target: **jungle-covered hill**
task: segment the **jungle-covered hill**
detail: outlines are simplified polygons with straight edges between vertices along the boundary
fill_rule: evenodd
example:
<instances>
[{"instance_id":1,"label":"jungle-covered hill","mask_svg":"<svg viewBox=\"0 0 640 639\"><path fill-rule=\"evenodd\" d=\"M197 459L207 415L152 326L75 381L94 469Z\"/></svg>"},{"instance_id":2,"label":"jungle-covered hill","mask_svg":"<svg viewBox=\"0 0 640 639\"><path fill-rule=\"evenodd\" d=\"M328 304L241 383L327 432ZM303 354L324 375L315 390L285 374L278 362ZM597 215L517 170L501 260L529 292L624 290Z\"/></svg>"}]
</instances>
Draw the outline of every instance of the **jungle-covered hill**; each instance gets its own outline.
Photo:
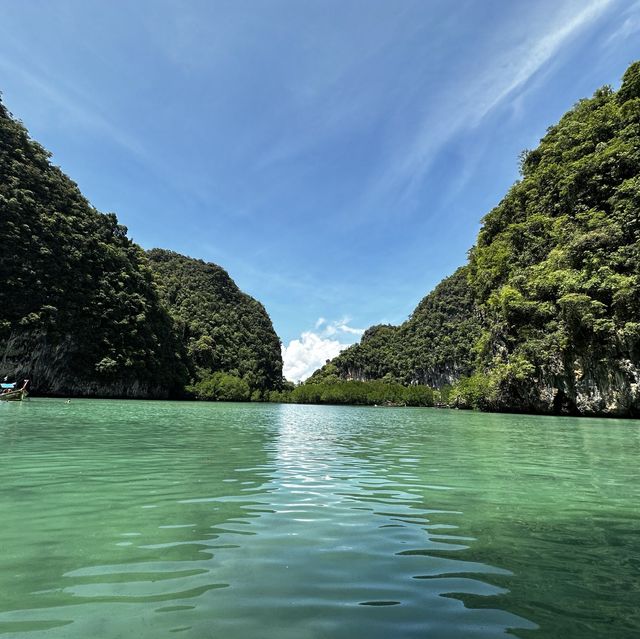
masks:
<instances>
[{"instance_id":1,"label":"jungle-covered hill","mask_svg":"<svg viewBox=\"0 0 640 639\"><path fill-rule=\"evenodd\" d=\"M362 379L391 377L406 383L417 381L438 384L457 380L453 395L458 404L493 410L626 415L640 415L640 143L640 61L629 67L617 92L606 86L578 103L555 125L550 127L537 148L521 154L521 178L496 207L486 215L467 266L442 283L422 301L410 319L400 327L375 327L364 334L361 343L345 351L308 380L312 383L328 375Z\"/></svg>"},{"instance_id":2,"label":"jungle-covered hill","mask_svg":"<svg viewBox=\"0 0 640 639\"><path fill-rule=\"evenodd\" d=\"M183 395L186 384L219 370L245 376L249 387L274 388L281 380L280 346L266 311L258 302L241 293L222 269L167 252L153 251L148 255L127 237L127 231L113 214L101 214L83 197L75 183L50 162L50 154L29 137L27 130L0 102L0 322L0 375L15 379L30 378L32 391L43 394L119 397L166 397Z\"/></svg>"},{"instance_id":3,"label":"jungle-covered hill","mask_svg":"<svg viewBox=\"0 0 640 639\"><path fill-rule=\"evenodd\" d=\"M147 255L163 304L172 317L179 342L185 346L187 355L186 361L192 378L203 379L213 372L223 371L245 380L251 390L263 391L279 387L282 382L282 362L280 341L263 305L240 290L224 269L217 265L186 257L167 250L153 249Z\"/></svg>"},{"instance_id":4,"label":"jungle-covered hill","mask_svg":"<svg viewBox=\"0 0 640 639\"><path fill-rule=\"evenodd\" d=\"M351 346L318 371L308 381L312 383L333 378L350 379L364 381L380 379L405 384L420 384L438 388L451 384L461 377L473 373L474 358L473 347L480 335L480 326L478 313L468 281L468 267L462 267L443 281L419 303L409 319L400 326L380 325L369 328L364 334L359 344Z\"/></svg>"}]
</instances>

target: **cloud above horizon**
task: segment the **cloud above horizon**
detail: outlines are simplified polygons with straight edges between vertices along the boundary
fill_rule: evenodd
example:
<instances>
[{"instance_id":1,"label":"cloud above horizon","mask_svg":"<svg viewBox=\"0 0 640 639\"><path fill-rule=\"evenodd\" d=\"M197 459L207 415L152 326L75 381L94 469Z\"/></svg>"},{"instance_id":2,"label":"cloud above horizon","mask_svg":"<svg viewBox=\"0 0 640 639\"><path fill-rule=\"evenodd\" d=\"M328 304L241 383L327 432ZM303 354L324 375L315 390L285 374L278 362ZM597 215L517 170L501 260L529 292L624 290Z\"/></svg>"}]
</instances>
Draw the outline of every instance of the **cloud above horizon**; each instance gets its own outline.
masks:
<instances>
[{"instance_id":1,"label":"cloud above horizon","mask_svg":"<svg viewBox=\"0 0 640 639\"><path fill-rule=\"evenodd\" d=\"M287 380L297 382L305 380L316 370L335 357L343 350L353 344L354 337L359 337L364 333L364 329L349 326L349 317L330 322L321 316L315 323L315 331L306 331L301 334L300 338L291 340L287 346L283 345L282 349L283 363L283 374ZM340 341L341 336L350 340L347 342Z\"/></svg>"}]
</instances>

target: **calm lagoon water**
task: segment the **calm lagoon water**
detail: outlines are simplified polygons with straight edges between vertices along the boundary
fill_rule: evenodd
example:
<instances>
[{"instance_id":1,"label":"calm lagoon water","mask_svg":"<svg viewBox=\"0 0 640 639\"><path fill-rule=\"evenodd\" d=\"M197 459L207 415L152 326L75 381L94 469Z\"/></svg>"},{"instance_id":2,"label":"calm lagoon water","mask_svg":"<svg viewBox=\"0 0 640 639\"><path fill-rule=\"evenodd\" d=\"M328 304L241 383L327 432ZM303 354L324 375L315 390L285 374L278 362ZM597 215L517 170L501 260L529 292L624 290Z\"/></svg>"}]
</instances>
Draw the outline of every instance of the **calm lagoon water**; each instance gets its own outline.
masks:
<instances>
[{"instance_id":1,"label":"calm lagoon water","mask_svg":"<svg viewBox=\"0 0 640 639\"><path fill-rule=\"evenodd\" d=\"M640 634L640 422L481 414L442 410L82 400L37 400L0 406L0 635L24 638L205 638L316 639L492 638L510 635L525 638L633 638Z\"/></svg>"}]
</instances>

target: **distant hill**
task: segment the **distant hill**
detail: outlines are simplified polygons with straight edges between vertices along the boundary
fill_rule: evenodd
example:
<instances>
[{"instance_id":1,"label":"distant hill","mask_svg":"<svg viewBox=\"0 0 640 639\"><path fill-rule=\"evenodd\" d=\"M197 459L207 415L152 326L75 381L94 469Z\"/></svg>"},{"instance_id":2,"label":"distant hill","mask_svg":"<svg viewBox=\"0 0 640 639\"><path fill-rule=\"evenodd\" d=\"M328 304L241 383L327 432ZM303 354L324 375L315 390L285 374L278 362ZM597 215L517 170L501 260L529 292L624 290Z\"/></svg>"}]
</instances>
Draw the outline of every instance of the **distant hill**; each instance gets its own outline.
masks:
<instances>
[{"instance_id":1,"label":"distant hill","mask_svg":"<svg viewBox=\"0 0 640 639\"><path fill-rule=\"evenodd\" d=\"M153 251L149 257L127 237L127 231L113 214L101 214L83 197L75 183L49 161L50 154L30 138L26 130L0 103L0 348L0 375L15 379L30 378L33 392L44 394L117 397L161 397L182 396L193 375L208 369L236 372L259 389L280 383L282 364L278 341L264 307L241 292L222 269L167 252Z\"/></svg>"},{"instance_id":2,"label":"distant hill","mask_svg":"<svg viewBox=\"0 0 640 639\"><path fill-rule=\"evenodd\" d=\"M456 381L452 398L460 405L495 410L636 416L640 414L640 95L640 61L630 66L617 93L608 87L597 90L592 98L581 100L548 131L537 148L521 154L521 178L484 220L468 265L441 284L422 301L409 320L400 327L375 327L366 332L361 343L345 351L311 378L312 383L328 375L368 379L388 377L408 383L420 381L436 385Z\"/></svg>"},{"instance_id":3,"label":"distant hill","mask_svg":"<svg viewBox=\"0 0 640 639\"><path fill-rule=\"evenodd\" d=\"M473 372L475 356L472 349L480 334L478 312L467 280L469 268L463 267L444 280L420 302L408 320L400 326L380 325L369 328L364 334L360 342L343 351L327 365L318 371L310 378L310 382L320 381L330 375L336 375L340 378L364 381L380 379L407 384L421 384L439 388L453 383L458 379Z\"/></svg>"},{"instance_id":4,"label":"distant hill","mask_svg":"<svg viewBox=\"0 0 640 639\"><path fill-rule=\"evenodd\" d=\"M187 353L186 363L193 378L202 378L213 372L222 371L243 378L253 390L266 390L279 387L282 382L282 362L280 341L263 305L240 290L224 269L217 265L186 257L167 250L153 249L147 255L162 302L174 320L177 334Z\"/></svg>"}]
</instances>

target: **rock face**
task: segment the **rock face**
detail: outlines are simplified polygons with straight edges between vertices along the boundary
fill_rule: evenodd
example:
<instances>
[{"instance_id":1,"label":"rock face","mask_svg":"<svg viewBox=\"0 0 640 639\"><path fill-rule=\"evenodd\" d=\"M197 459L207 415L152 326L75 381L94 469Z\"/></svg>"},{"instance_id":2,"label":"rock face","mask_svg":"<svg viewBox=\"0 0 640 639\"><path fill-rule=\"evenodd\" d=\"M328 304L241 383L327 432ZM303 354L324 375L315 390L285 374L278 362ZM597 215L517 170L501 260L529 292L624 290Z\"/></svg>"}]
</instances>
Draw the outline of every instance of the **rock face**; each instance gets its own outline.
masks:
<instances>
[{"instance_id":1,"label":"rock face","mask_svg":"<svg viewBox=\"0 0 640 639\"><path fill-rule=\"evenodd\" d=\"M37 393L139 397L166 397L177 391L183 382L185 369L176 353L170 317L161 306L142 250L127 238L125 228L119 225L115 216L99 214L83 197L74 183L49 162L49 154L29 138L25 129L0 105L0 270L3 281L0 291L0 375L15 378L30 377L32 390Z\"/></svg>"},{"instance_id":2,"label":"rock face","mask_svg":"<svg viewBox=\"0 0 640 639\"><path fill-rule=\"evenodd\" d=\"M313 377L330 374L361 379L393 379L409 384L416 381L437 387L455 382L454 397L458 405L490 410L592 415L640 416L640 61L628 68L618 93L606 86L579 103L549 130L536 149L521 154L521 178L484 220L467 266L440 284L418 307L409 320L399 327L375 327L366 332L361 342L345 351Z\"/></svg>"},{"instance_id":3,"label":"rock face","mask_svg":"<svg viewBox=\"0 0 640 639\"><path fill-rule=\"evenodd\" d=\"M522 155L522 178L484 219L477 243L470 253L470 280L485 321L478 347L477 375L486 377L483 402L492 409L563 413L637 416L640 412L638 373L640 366L640 123L640 63L635 63L626 71L621 89L617 93L606 87L597 91L592 98L582 100L549 130L537 148Z\"/></svg>"},{"instance_id":4,"label":"rock face","mask_svg":"<svg viewBox=\"0 0 640 639\"><path fill-rule=\"evenodd\" d=\"M31 380L31 391L37 394L115 397L161 398L181 396L196 367L238 371L260 388L273 388L281 382L282 364L279 343L264 307L241 292L222 269L167 252L153 251L148 259L143 250L132 242L113 214L101 214L90 205L73 182L49 161L49 154L29 137L25 128L0 105L0 369L0 377ZM192 277L197 270L204 277Z\"/></svg>"},{"instance_id":5,"label":"rock face","mask_svg":"<svg viewBox=\"0 0 640 639\"><path fill-rule=\"evenodd\" d=\"M53 340L46 334L15 330L3 344L4 348L0 365L0 375L19 380L30 379L29 392L42 395L85 397L162 399L180 395L180 389L143 377L139 379L129 374L118 379L101 377L92 371L88 374L76 368L75 361L83 359L82 344L69 335Z\"/></svg>"},{"instance_id":6,"label":"rock face","mask_svg":"<svg viewBox=\"0 0 640 639\"><path fill-rule=\"evenodd\" d=\"M590 358L573 361L568 369L560 365L553 374L531 378L528 391L518 396L504 397L496 408L505 410L574 415L593 415L631 417L639 417L638 405L640 374L638 363L629 360L595 361Z\"/></svg>"}]
</instances>

